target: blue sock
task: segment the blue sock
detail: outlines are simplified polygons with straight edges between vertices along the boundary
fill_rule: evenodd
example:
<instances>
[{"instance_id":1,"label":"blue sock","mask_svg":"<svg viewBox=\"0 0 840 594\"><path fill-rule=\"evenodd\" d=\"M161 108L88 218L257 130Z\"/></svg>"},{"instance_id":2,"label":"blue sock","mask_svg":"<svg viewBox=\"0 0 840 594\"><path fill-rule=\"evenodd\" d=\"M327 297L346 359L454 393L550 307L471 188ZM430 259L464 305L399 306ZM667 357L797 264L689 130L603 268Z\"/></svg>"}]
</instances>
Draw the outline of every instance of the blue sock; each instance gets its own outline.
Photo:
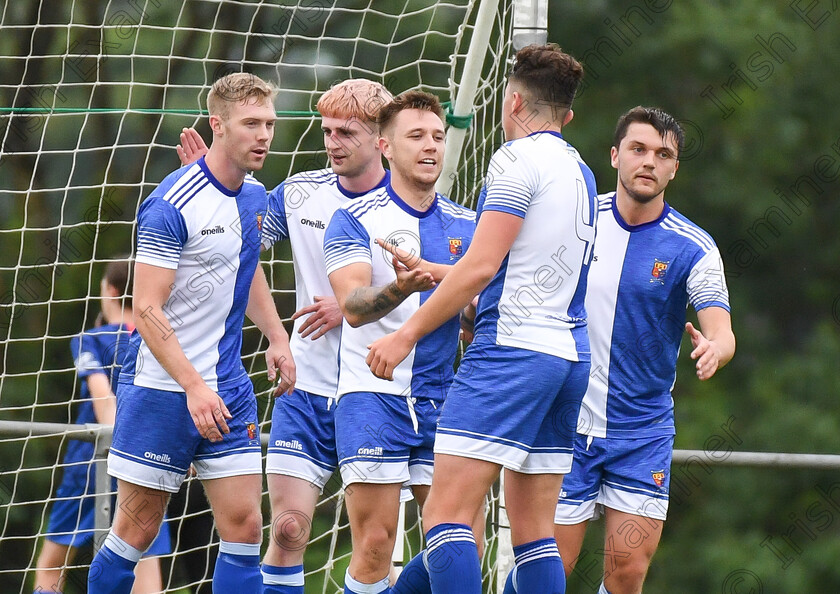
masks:
<instances>
[{"instance_id":1,"label":"blue sock","mask_svg":"<svg viewBox=\"0 0 840 594\"><path fill-rule=\"evenodd\" d=\"M389 583L389 578L387 577L373 584L364 584L354 579L350 574L348 569L345 576L344 594L389 594L390 592L388 585Z\"/></svg>"},{"instance_id":2,"label":"blue sock","mask_svg":"<svg viewBox=\"0 0 840 594\"><path fill-rule=\"evenodd\" d=\"M557 548L556 541L552 538L545 538L514 547L515 563L514 569L510 574L503 594L539 592L547 594L565 594L566 580L561 557Z\"/></svg>"},{"instance_id":3,"label":"blue sock","mask_svg":"<svg viewBox=\"0 0 840 594\"><path fill-rule=\"evenodd\" d=\"M391 589L390 594L432 594L429 573L425 563L425 551L420 551L405 567L394 586Z\"/></svg>"},{"instance_id":4,"label":"blue sock","mask_svg":"<svg viewBox=\"0 0 840 594\"><path fill-rule=\"evenodd\" d=\"M134 570L143 552L131 546L110 531L102 546L92 561L88 577L88 593L93 594L130 594L135 579Z\"/></svg>"},{"instance_id":5,"label":"blue sock","mask_svg":"<svg viewBox=\"0 0 840 594\"><path fill-rule=\"evenodd\" d=\"M436 526L427 532L426 565L428 569L433 594L481 594L481 572L476 543L470 527L464 524L444 523Z\"/></svg>"},{"instance_id":6,"label":"blue sock","mask_svg":"<svg viewBox=\"0 0 840 594\"><path fill-rule=\"evenodd\" d=\"M213 592L242 592L253 593L260 592L262 588L262 576L260 572L260 544L242 543L234 543L221 540L212 581Z\"/></svg>"},{"instance_id":7,"label":"blue sock","mask_svg":"<svg viewBox=\"0 0 840 594\"><path fill-rule=\"evenodd\" d=\"M263 563L262 568L263 594L304 594L304 576L303 565L290 566L286 567L280 566L275 566Z\"/></svg>"}]
</instances>

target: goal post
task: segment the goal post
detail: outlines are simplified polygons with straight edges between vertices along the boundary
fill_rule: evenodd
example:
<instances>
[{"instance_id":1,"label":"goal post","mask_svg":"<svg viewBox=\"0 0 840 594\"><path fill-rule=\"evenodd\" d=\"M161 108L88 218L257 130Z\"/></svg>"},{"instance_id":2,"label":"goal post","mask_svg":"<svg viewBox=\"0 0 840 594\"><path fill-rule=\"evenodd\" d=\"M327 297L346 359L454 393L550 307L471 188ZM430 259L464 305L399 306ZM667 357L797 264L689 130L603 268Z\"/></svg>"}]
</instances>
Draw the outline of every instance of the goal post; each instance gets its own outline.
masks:
<instances>
[{"instance_id":1,"label":"goal post","mask_svg":"<svg viewBox=\"0 0 840 594\"><path fill-rule=\"evenodd\" d=\"M277 128L269 159L257 178L271 189L292 173L328 165L314 103L335 81L358 76L382 82L394 93L416 88L431 92L452 106L449 133L463 130L463 149L447 151L454 166L450 198L473 207L489 158L502 139L499 123L502 85L510 56L514 0L403 0L398 3L363 0L285 0L269 3L252 0L115 0L96 2L40 0L0 6L0 62L5 76L0 81L0 425L0 536L5 554L0 561L0 591L30 592L36 560L67 463L63 459L69 439L81 436L69 430L76 417L80 389L69 348L70 338L95 325L99 306L99 282L105 265L132 251L137 206L178 163L174 149L181 128L194 125L209 140L204 101L211 82L227 72L248 71L279 84ZM349 558L350 540L338 477L332 477L313 520L313 536L306 558L307 592L336 592ZM290 247L275 246L263 259L279 311L287 319L295 309ZM262 354L266 344L252 325L245 329L243 360L257 387L263 433L268 432L271 407ZM164 559L164 584L168 592L197 585L181 572L181 551ZM488 510L488 553L484 566L486 584L495 579L497 487ZM406 507L405 560L418 551L421 535L414 503ZM81 576L90 557L79 555L70 574ZM90 492L105 490L109 479L98 471ZM476 59L469 78L465 74L470 56ZM42 423L58 424L43 432L35 430Z\"/></svg>"}]
</instances>

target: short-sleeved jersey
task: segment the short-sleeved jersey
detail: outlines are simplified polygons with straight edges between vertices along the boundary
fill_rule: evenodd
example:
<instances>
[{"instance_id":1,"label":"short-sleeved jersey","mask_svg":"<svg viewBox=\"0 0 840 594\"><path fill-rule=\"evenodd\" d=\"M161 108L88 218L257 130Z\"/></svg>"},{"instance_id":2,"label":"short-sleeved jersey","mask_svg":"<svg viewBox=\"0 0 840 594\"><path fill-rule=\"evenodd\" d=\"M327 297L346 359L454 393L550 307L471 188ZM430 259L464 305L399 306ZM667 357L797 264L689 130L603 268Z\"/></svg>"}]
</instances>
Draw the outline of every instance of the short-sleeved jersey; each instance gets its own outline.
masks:
<instances>
[{"instance_id":1,"label":"short-sleeved jersey","mask_svg":"<svg viewBox=\"0 0 840 594\"><path fill-rule=\"evenodd\" d=\"M475 227L475 213L437 194L430 208L422 212L411 208L389 185L353 201L336 211L326 231L324 250L328 274L353 263L366 263L372 267L372 287L383 287L397 279L390 254L374 243L376 237L392 242L402 249L433 263L454 265L468 249ZM365 362L368 351L367 346L377 339L397 330L431 295L431 290L412 294L391 312L377 321L355 328L343 321L340 348L340 366L338 395L361 391L429 398L438 401L442 400L454 374L453 368L458 342L459 323L457 315L419 341L403 362L393 371L394 381L381 380L373 375Z\"/></svg>"},{"instance_id":2,"label":"short-sleeved jersey","mask_svg":"<svg viewBox=\"0 0 840 594\"><path fill-rule=\"evenodd\" d=\"M614 192L599 196L599 213L594 261L590 273L586 307L590 317L589 332L592 351L590 380L581 410L577 431L598 437L630 438L674 434L673 400L671 394L676 375L676 364L689 304L696 310L714 306L729 310L729 300L720 253L710 235L666 204L657 220L635 226L626 223L617 210Z\"/></svg>"},{"instance_id":3,"label":"short-sleeved jersey","mask_svg":"<svg viewBox=\"0 0 840 594\"><path fill-rule=\"evenodd\" d=\"M229 190L216 179L201 158L198 162L181 168L169 175L140 206L137 222L136 262L176 270L169 298L162 311L142 311L135 314L157 326L163 316L167 318L186 356L212 390L226 389L248 379L241 361L242 328L251 284L259 258L262 222L268 206L265 187L249 175L237 191ZM132 352L125 362L122 380L138 386L174 391L183 391L154 357L137 332L132 335ZM163 326L159 326L162 336L168 336Z\"/></svg>"},{"instance_id":4,"label":"short-sleeved jersey","mask_svg":"<svg viewBox=\"0 0 840 594\"><path fill-rule=\"evenodd\" d=\"M367 193L353 193L342 187L337 174L328 169L294 174L274 189L268 196L268 210L263 226L263 244L266 249L276 242L288 238L292 246L297 310L314 303L314 296L333 296L324 261L324 237L327 226L336 210L350 201ZM290 343L292 354L297 366L296 388L310 393L327 397L335 397L338 381L338 351L341 332L340 327L334 328L316 340L301 338L298 330L309 316L302 316L296 320ZM391 174L387 172L375 189L387 185Z\"/></svg>"},{"instance_id":5,"label":"short-sleeved jersey","mask_svg":"<svg viewBox=\"0 0 840 594\"><path fill-rule=\"evenodd\" d=\"M482 336L501 345L537 351L572 361L586 360L589 355L584 302L588 271L595 234L596 194L594 176L575 149L556 132L542 131L504 144L493 156L489 166L479 214L491 211L498 211L524 218L521 230L497 273L480 295L475 327L476 337Z\"/></svg>"},{"instance_id":6,"label":"short-sleeved jersey","mask_svg":"<svg viewBox=\"0 0 840 594\"><path fill-rule=\"evenodd\" d=\"M116 324L106 324L86 331L70 340L70 345L77 376L81 380L78 410L74 422L78 424L97 423L89 389L86 381L88 377L97 374L105 374L114 392L119 378L123 359L128 351L129 334L131 329L124 325ZM94 454L94 443L75 440L69 440L64 460L66 464L90 460Z\"/></svg>"}]
</instances>

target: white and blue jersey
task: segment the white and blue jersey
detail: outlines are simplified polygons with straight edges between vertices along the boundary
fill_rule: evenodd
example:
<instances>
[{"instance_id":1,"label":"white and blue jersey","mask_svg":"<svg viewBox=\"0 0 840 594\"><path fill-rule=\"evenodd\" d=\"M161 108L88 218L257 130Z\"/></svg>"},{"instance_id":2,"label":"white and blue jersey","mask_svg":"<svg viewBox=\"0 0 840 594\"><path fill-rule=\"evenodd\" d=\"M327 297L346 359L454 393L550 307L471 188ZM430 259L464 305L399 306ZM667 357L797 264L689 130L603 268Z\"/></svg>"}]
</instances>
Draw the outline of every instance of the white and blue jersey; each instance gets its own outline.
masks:
<instances>
[{"instance_id":1,"label":"white and blue jersey","mask_svg":"<svg viewBox=\"0 0 840 594\"><path fill-rule=\"evenodd\" d=\"M327 274L354 263L368 263L372 269L371 286L385 286L396 280L391 255L373 242L377 237L392 242L402 249L433 263L454 265L468 249L475 227L475 213L438 194L427 211L417 211L403 201L389 185L353 201L336 211L326 231L324 247ZM352 392L370 392L429 398L436 401L443 400L453 376L453 367L458 344L459 323L457 315L419 341L406 358L393 372L394 381L386 381L375 377L365 363L369 343L398 329L431 295L431 290L409 295L404 302L379 320L354 329L345 320L342 326L338 396Z\"/></svg>"},{"instance_id":2,"label":"white and blue jersey","mask_svg":"<svg viewBox=\"0 0 840 594\"><path fill-rule=\"evenodd\" d=\"M590 378L579 419L578 432L597 437L633 438L674 434L673 400L671 394L675 380L677 358L686 320L686 309L689 304L696 310L714 306L729 310L729 300L720 253L710 235L665 203L662 213L656 220L635 226L625 223L617 209L614 193L599 196L599 213L594 261L590 271L586 307L590 317L589 332L592 353Z\"/></svg>"},{"instance_id":3,"label":"white and blue jersey","mask_svg":"<svg viewBox=\"0 0 840 594\"><path fill-rule=\"evenodd\" d=\"M335 211L354 199L366 194L350 192L340 185L337 174L327 169L294 174L274 189L268 196L268 212L263 224L263 245L266 249L278 241L289 239L292 247L297 310L314 303L314 296L332 296L333 291L329 281L324 261L324 237L327 226ZM298 329L306 320L306 315L296 319L290 343L293 359L298 362L296 388L320 396L335 397L338 380L338 353L341 330L335 327L317 340L301 339ZM388 171L374 190L386 186L390 179Z\"/></svg>"},{"instance_id":4,"label":"white and blue jersey","mask_svg":"<svg viewBox=\"0 0 840 594\"><path fill-rule=\"evenodd\" d=\"M498 211L524 218L522 228L497 273L479 298L475 327L475 336L484 335L496 344L540 352L573 361L587 360L589 350L586 328L585 292L595 233L595 183L593 174L574 148L557 132L543 131L505 143L494 155L488 168L486 189L478 212Z\"/></svg>"},{"instance_id":5,"label":"white and blue jersey","mask_svg":"<svg viewBox=\"0 0 840 594\"><path fill-rule=\"evenodd\" d=\"M198 162L181 168L166 177L140 207L137 222L137 262L175 270L175 278L168 301L162 308L186 356L212 390L217 391L227 389L248 380L241 358L242 328L251 284L259 259L262 223L268 207L265 186L248 175L237 191L227 189L215 178L201 158ZM179 392L183 390L157 361L136 331L132 337L133 354L126 359L122 380L136 386ZM136 314L154 324L161 320L161 312L143 311ZM161 325L162 336L167 334Z\"/></svg>"}]
</instances>

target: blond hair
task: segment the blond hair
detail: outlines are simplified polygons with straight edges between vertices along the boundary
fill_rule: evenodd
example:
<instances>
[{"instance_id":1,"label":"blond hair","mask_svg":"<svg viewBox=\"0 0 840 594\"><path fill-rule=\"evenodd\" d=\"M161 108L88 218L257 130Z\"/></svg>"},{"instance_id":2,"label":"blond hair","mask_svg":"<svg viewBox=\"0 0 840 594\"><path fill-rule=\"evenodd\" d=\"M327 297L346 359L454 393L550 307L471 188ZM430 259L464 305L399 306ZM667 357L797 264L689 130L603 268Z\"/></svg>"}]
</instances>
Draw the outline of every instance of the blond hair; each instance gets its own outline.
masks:
<instances>
[{"instance_id":1,"label":"blond hair","mask_svg":"<svg viewBox=\"0 0 840 594\"><path fill-rule=\"evenodd\" d=\"M210 115L216 115L224 120L229 117L230 107L232 103L247 102L252 99L256 102L273 101L278 91L275 85L249 73L241 72L229 74L215 81L207 97L207 107Z\"/></svg>"},{"instance_id":2,"label":"blond hair","mask_svg":"<svg viewBox=\"0 0 840 594\"><path fill-rule=\"evenodd\" d=\"M380 109L394 99L391 93L380 83L364 79L348 79L333 86L321 96L317 103L316 108L322 117L331 117L361 120L375 124L377 120Z\"/></svg>"}]
</instances>

